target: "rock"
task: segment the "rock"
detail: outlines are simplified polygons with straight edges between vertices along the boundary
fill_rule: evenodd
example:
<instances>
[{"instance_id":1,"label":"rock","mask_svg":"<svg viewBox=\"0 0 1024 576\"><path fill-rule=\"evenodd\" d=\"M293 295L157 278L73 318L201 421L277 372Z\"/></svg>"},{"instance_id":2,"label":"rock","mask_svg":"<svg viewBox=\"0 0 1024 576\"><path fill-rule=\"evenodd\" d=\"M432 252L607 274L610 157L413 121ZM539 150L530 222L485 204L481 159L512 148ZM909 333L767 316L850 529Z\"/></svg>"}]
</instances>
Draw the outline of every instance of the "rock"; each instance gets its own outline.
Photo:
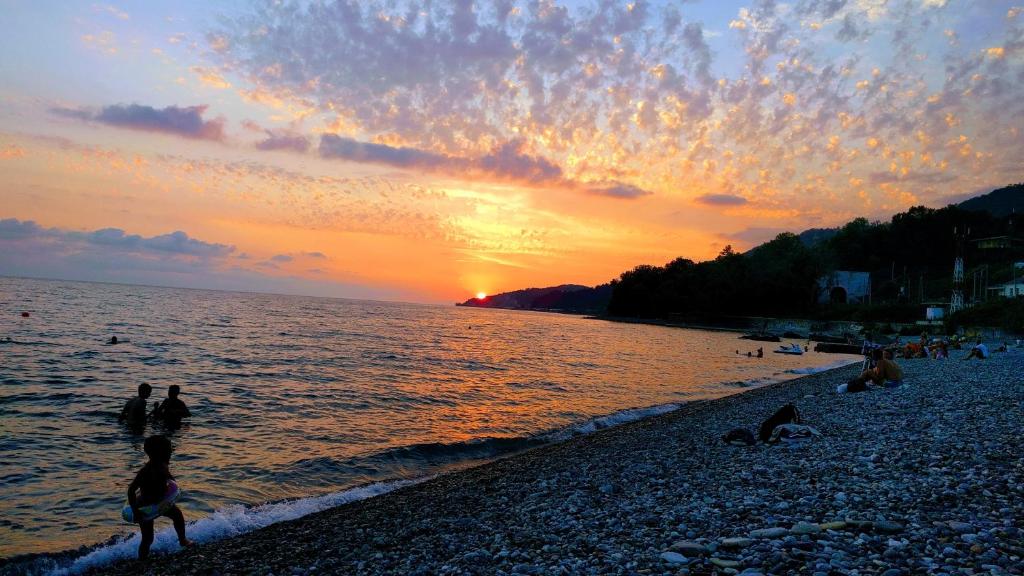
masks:
<instances>
[{"instance_id":1,"label":"rock","mask_svg":"<svg viewBox=\"0 0 1024 576\"><path fill-rule=\"evenodd\" d=\"M711 563L721 568L738 568L742 565L740 562L733 560L723 559L715 557L710 559Z\"/></svg>"},{"instance_id":2,"label":"rock","mask_svg":"<svg viewBox=\"0 0 1024 576\"><path fill-rule=\"evenodd\" d=\"M874 522L874 527L875 531L886 534L895 534L903 531L904 527L901 523L885 520L884 520Z\"/></svg>"},{"instance_id":3,"label":"rock","mask_svg":"<svg viewBox=\"0 0 1024 576\"><path fill-rule=\"evenodd\" d=\"M971 524L964 522L955 521L951 521L946 524L952 529L957 532L962 534L971 533L975 531L975 527Z\"/></svg>"},{"instance_id":4,"label":"rock","mask_svg":"<svg viewBox=\"0 0 1024 576\"><path fill-rule=\"evenodd\" d=\"M818 525L802 521L797 523L790 529L790 533L797 535L802 535L820 533L821 529Z\"/></svg>"},{"instance_id":5,"label":"rock","mask_svg":"<svg viewBox=\"0 0 1024 576\"><path fill-rule=\"evenodd\" d=\"M684 556L676 552L667 551L660 554L660 557L662 560L671 564L680 564L687 563L688 559Z\"/></svg>"},{"instance_id":6,"label":"rock","mask_svg":"<svg viewBox=\"0 0 1024 576\"><path fill-rule=\"evenodd\" d=\"M707 548L705 545L691 541L681 540L674 543L670 546L670 550L686 554L695 555L701 555L707 553Z\"/></svg>"},{"instance_id":7,"label":"rock","mask_svg":"<svg viewBox=\"0 0 1024 576\"><path fill-rule=\"evenodd\" d=\"M819 524L819 528L824 531L831 530L835 531L843 529L847 527L847 523L843 521L835 521Z\"/></svg>"},{"instance_id":8,"label":"rock","mask_svg":"<svg viewBox=\"0 0 1024 576\"><path fill-rule=\"evenodd\" d=\"M750 545L754 541L748 538L735 537L733 538L727 538L722 540L720 544L723 548L738 549L744 548Z\"/></svg>"},{"instance_id":9,"label":"rock","mask_svg":"<svg viewBox=\"0 0 1024 576\"><path fill-rule=\"evenodd\" d=\"M749 537L755 539L776 539L781 538L789 534L789 530L782 527L773 527L771 528L767 528L754 530L749 533Z\"/></svg>"}]
</instances>

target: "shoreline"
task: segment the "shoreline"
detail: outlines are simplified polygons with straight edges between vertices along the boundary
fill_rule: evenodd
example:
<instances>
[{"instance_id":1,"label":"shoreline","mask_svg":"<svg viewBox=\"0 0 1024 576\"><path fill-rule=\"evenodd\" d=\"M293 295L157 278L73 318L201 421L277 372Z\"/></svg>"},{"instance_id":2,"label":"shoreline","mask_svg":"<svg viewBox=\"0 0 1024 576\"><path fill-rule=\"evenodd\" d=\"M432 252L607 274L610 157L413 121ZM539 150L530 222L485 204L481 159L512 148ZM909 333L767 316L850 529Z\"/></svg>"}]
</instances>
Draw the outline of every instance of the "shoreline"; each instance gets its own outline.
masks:
<instances>
[{"instance_id":1,"label":"shoreline","mask_svg":"<svg viewBox=\"0 0 1024 576\"><path fill-rule=\"evenodd\" d=\"M422 475L403 475L340 488L330 492L271 501L252 505L233 505L189 522L191 534L198 532L199 542L206 544L241 535L279 522L293 520L355 501L380 496L405 486L418 484L443 475L456 474L536 449L562 443L575 438L614 428L674 411L685 405L738 395L754 389L786 383L811 375L842 368L860 359L850 358L817 366L810 366L777 372L772 379L757 378L744 382L744 387L723 396L625 408L611 413L598 415L524 437L483 439L482 445L495 439L499 446L493 454L450 463L431 470L424 470ZM126 558L134 558L137 542L129 545L123 535L113 535L101 541L72 549L17 555L0 559L0 574L77 573L108 565ZM165 554L167 549L178 550L169 526L161 526L158 522L154 555ZM509 448L513 443L522 446Z\"/></svg>"},{"instance_id":2,"label":"shoreline","mask_svg":"<svg viewBox=\"0 0 1024 576\"><path fill-rule=\"evenodd\" d=\"M903 363L910 387L836 396L834 386L857 372L853 367L838 368L712 400L694 401L670 412L532 450L404 488L168 556L155 557L145 566L131 560L100 568L97 572L120 574L279 573L451 574L644 573L784 573L802 570L826 573L954 573L965 567L996 573L1021 574L1024 485L1019 417L1024 395L1018 374L1024 362L1019 349L982 363L917 360ZM724 445L718 436L737 425L752 428L783 404L792 400L823 438L800 445L741 448Z\"/></svg>"}]
</instances>

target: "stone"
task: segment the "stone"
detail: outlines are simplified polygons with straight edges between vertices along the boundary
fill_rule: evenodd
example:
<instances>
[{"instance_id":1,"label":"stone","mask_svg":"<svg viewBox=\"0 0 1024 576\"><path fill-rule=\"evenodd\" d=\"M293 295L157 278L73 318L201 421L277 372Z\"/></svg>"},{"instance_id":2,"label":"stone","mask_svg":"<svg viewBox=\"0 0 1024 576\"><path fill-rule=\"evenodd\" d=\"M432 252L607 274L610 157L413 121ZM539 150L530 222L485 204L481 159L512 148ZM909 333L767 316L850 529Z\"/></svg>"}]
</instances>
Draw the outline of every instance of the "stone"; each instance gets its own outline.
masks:
<instances>
[{"instance_id":1,"label":"stone","mask_svg":"<svg viewBox=\"0 0 1024 576\"><path fill-rule=\"evenodd\" d=\"M754 541L748 538L735 537L733 538L726 538L721 541L721 546L725 548L738 549L744 548L750 545Z\"/></svg>"},{"instance_id":2,"label":"stone","mask_svg":"<svg viewBox=\"0 0 1024 576\"><path fill-rule=\"evenodd\" d=\"M790 533L797 535L803 535L819 533L821 532L821 528L817 525L802 521L797 523L790 529Z\"/></svg>"},{"instance_id":3,"label":"stone","mask_svg":"<svg viewBox=\"0 0 1024 576\"><path fill-rule=\"evenodd\" d=\"M950 527L949 528L957 532L962 534L971 533L975 531L975 527L971 524L964 522L955 521L951 521L946 524Z\"/></svg>"},{"instance_id":4,"label":"stone","mask_svg":"<svg viewBox=\"0 0 1024 576\"><path fill-rule=\"evenodd\" d=\"M843 521L835 521L819 524L819 528L824 531L831 530L835 531L843 529L847 527L847 523Z\"/></svg>"},{"instance_id":5,"label":"stone","mask_svg":"<svg viewBox=\"0 0 1024 576\"><path fill-rule=\"evenodd\" d=\"M903 531L904 527L901 523L885 520L884 520L874 522L874 529L878 532L888 534L894 534Z\"/></svg>"},{"instance_id":6,"label":"stone","mask_svg":"<svg viewBox=\"0 0 1024 576\"><path fill-rule=\"evenodd\" d=\"M686 554L695 555L701 555L707 552L707 547L704 545L696 542L684 540L681 540L674 543L670 546L670 550Z\"/></svg>"},{"instance_id":7,"label":"stone","mask_svg":"<svg viewBox=\"0 0 1024 576\"><path fill-rule=\"evenodd\" d=\"M671 564L680 564L687 563L688 559L684 556L676 552L667 551L660 554L660 557L662 560Z\"/></svg>"},{"instance_id":8,"label":"stone","mask_svg":"<svg viewBox=\"0 0 1024 576\"><path fill-rule=\"evenodd\" d=\"M733 560L723 559L715 557L710 559L711 563L721 568L738 568L742 565L740 562Z\"/></svg>"},{"instance_id":9,"label":"stone","mask_svg":"<svg viewBox=\"0 0 1024 576\"><path fill-rule=\"evenodd\" d=\"M789 530L782 527L773 527L771 528L767 528L754 530L749 533L749 537L755 539L776 539L781 538L789 534Z\"/></svg>"}]
</instances>

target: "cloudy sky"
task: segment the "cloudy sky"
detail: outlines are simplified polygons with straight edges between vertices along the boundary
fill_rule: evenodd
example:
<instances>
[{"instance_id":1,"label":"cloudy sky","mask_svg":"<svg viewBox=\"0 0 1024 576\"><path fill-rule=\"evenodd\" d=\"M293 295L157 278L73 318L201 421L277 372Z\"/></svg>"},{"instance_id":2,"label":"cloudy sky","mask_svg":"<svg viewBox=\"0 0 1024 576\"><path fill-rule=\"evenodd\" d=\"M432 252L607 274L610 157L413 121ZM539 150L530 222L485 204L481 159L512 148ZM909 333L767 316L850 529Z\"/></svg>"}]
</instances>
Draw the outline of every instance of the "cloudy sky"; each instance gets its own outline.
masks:
<instances>
[{"instance_id":1,"label":"cloudy sky","mask_svg":"<svg viewBox=\"0 0 1024 576\"><path fill-rule=\"evenodd\" d=\"M881 219L915 204L938 206L1024 178L1024 6L992 0L605 1L377 1L270 2L65 2L5 0L0 29L0 274L439 302L465 299L472 294L562 283L598 284L640 263L661 264L675 257L709 258L728 244L745 249L782 231L836 225L860 215Z\"/></svg>"}]
</instances>

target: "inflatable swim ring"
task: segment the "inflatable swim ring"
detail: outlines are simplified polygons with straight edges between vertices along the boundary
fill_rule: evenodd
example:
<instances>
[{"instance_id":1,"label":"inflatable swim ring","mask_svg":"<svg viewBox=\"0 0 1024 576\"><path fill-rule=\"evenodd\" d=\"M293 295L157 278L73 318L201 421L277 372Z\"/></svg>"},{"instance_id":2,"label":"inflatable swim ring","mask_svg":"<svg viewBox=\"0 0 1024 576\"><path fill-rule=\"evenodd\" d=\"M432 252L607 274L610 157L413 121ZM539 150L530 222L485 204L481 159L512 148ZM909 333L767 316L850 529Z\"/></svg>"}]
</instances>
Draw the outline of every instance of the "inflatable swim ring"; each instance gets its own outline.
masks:
<instances>
[{"instance_id":1,"label":"inflatable swim ring","mask_svg":"<svg viewBox=\"0 0 1024 576\"><path fill-rule=\"evenodd\" d=\"M130 505L125 505L122 510L122 516L125 521L131 523L137 523L152 520L168 511L182 494L173 480L168 480L167 485L167 490L165 494L164 499L157 503L139 507L138 510L142 514L142 518L135 518L132 509Z\"/></svg>"}]
</instances>

